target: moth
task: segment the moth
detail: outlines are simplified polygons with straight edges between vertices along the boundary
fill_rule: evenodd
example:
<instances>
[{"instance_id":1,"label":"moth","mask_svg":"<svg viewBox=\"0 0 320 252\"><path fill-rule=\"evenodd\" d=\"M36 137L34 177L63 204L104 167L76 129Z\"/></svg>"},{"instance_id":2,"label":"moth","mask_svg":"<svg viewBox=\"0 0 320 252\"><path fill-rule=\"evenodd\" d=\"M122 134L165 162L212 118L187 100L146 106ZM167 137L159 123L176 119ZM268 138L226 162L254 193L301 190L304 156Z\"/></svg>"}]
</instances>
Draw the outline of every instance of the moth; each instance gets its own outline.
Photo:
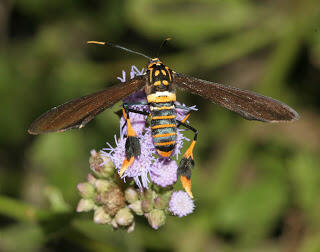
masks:
<instances>
[{"instance_id":1,"label":"moth","mask_svg":"<svg viewBox=\"0 0 320 252\"><path fill-rule=\"evenodd\" d=\"M139 139L131 125L129 113L139 113L150 117L153 142L158 155L168 159L176 146L177 128L181 126L193 131L195 137L181 160L177 172L184 188L192 198L191 187L191 170L194 166L193 151L197 140L198 130L186 123L191 111L187 111L187 116L182 120L176 120L176 108L189 109L176 103L176 87L203 97L214 103L230 110L249 120L255 120L265 122L289 122L297 120L299 116L297 112L286 104L274 99L251 91L215 83L197 78L173 71L158 58L152 58L141 53L107 42L88 41L88 43L100 44L118 48L143 56L149 60L146 73L98 92L74 99L51 109L43 114L32 123L28 132L34 135L51 132L62 132L71 129L83 127L97 115L121 100L138 91L144 90L148 101L133 105L148 105L149 111L136 110L130 107L132 104L123 103L123 114L128 128L126 143L125 159L119 172L120 177L141 153Z\"/></svg>"}]
</instances>

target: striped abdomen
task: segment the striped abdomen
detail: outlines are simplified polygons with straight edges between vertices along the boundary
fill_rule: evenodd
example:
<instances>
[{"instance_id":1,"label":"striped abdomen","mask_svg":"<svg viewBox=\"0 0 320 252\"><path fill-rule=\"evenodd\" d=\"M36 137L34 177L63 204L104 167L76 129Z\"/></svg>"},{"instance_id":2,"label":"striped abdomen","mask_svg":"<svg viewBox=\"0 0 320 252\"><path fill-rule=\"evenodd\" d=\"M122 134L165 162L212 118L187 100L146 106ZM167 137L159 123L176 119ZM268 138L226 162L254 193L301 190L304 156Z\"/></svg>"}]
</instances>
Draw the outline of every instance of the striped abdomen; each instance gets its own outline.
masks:
<instances>
[{"instance_id":1,"label":"striped abdomen","mask_svg":"<svg viewBox=\"0 0 320 252\"><path fill-rule=\"evenodd\" d=\"M176 144L177 135L176 114L173 100L168 102L150 102L151 120L151 126L153 141L156 149L160 156L169 157L174 149Z\"/></svg>"}]
</instances>

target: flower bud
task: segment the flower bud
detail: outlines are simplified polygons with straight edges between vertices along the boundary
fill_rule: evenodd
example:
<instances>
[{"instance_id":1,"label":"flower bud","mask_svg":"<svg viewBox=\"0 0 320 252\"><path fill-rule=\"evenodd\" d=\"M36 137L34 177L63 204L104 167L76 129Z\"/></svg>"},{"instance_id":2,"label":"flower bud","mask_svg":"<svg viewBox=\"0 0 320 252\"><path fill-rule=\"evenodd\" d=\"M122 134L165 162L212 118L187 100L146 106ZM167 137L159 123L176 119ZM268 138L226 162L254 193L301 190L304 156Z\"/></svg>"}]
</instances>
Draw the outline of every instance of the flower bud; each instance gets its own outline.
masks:
<instances>
[{"instance_id":1,"label":"flower bud","mask_svg":"<svg viewBox=\"0 0 320 252\"><path fill-rule=\"evenodd\" d=\"M127 202L132 203L133 203L139 199L139 195L137 191L132 187L128 187L125 191L125 198Z\"/></svg>"},{"instance_id":2,"label":"flower bud","mask_svg":"<svg viewBox=\"0 0 320 252\"><path fill-rule=\"evenodd\" d=\"M95 189L93 185L88 182L84 182L86 183L81 183L77 185L78 190L82 198L93 198L95 194Z\"/></svg>"},{"instance_id":3,"label":"flower bud","mask_svg":"<svg viewBox=\"0 0 320 252\"><path fill-rule=\"evenodd\" d=\"M97 195L95 199L98 205L103 205L105 212L112 216L114 216L119 210L125 206L125 200L123 192L120 189L116 184L112 183L111 182L108 191L106 191Z\"/></svg>"},{"instance_id":4,"label":"flower bud","mask_svg":"<svg viewBox=\"0 0 320 252\"><path fill-rule=\"evenodd\" d=\"M115 218L113 218L111 222L112 227L115 229L119 228L118 227L118 225Z\"/></svg>"},{"instance_id":5,"label":"flower bud","mask_svg":"<svg viewBox=\"0 0 320 252\"><path fill-rule=\"evenodd\" d=\"M112 183L106 180L101 179L97 179L95 182L94 186L95 186L97 193L102 193L108 191L109 188Z\"/></svg>"},{"instance_id":6,"label":"flower bud","mask_svg":"<svg viewBox=\"0 0 320 252\"><path fill-rule=\"evenodd\" d=\"M134 218L134 217L129 208L125 207L125 208L120 209L115 216L115 219L118 225L119 224L121 226L127 226L131 224L133 222Z\"/></svg>"},{"instance_id":7,"label":"flower bud","mask_svg":"<svg viewBox=\"0 0 320 252\"><path fill-rule=\"evenodd\" d=\"M104 156L103 158L100 154L94 150L91 151L91 156L89 160L91 170L99 177L102 178L107 178L111 176L114 172L115 167L113 163L110 158Z\"/></svg>"},{"instance_id":8,"label":"flower bud","mask_svg":"<svg viewBox=\"0 0 320 252\"><path fill-rule=\"evenodd\" d=\"M150 189L146 190L145 189L142 193L142 199L153 200L153 199L155 196L155 192Z\"/></svg>"},{"instance_id":9,"label":"flower bud","mask_svg":"<svg viewBox=\"0 0 320 252\"><path fill-rule=\"evenodd\" d=\"M76 211L79 212L87 212L91 210L95 207L94 201L91 199L81 199L78 204L77 209Z\"/></svg>"},{"instance_id":10,"label":"flower bud","mask_svg":"<svg viewBox=\"0 0 320 252\"><path fill-rule=\"evenodd\" d=\"M93 175L89 173L87 179L90 184L94 185L96 180L97 180Z\"/></svg>"},{"instance_id":11,"label":"flower bud","mask_svg":"<svg viewBox=\"0 0 320 252\"><path fill-rule=\"evenodd\" d=\"M143 212L147 213L151 211L153 208L153 200L149 199L148 201L148 199L144 199L141 204L141 205Z\"/></svg>"},{"instance_id":12,"label":"flower bud","mask_svg":"<svg viewBox=\"0 0 320 252\"><path fill-rule=\"evenodd\" d=\"M95 210L94 215L94 222L98 224L106 224L110 223L112 219L111 219L110 215L109 215L104 211L103 207L99 207Z\"/></svg>"},{"instance_id":13,"label":"flower bud","mask_svg":"<svg viewBox=\"0 0 320 252\"><path fill-rule=\"evenodd\" d=\"M168 191L161 195L158 195L154 200L154 204L155 208L159 209L163 209L167 207L170 199L171 197L172 191Z\"/></svg>"},{"instance_id":14,"label":"flower bud","mask_svg":"<svg viewBox=\"0 0 320 252\"><path fill-rule=\"evenodd\" d=\"M127 228L127 232L130 233L134 231L135 226L135 222L134 222Z\"/></svg>"},{"instance_id":15,"label":"flower bud","mask_svg":"<svg viewBox=\"0 0 320 252\"><path fill-rule=\"evenodd\" d=\"M142 202L139 200L138 200L134 202L128 206L135 214L139 215L143 215L144 211L143 213L142 206Z\"/></svg>"},{"instance_id":16,"label":"flower bud","mask_svg":"<svg viewBox=\"0 0 320 252\"><path fill-rule=\"evenodd\" d=\"M153 227L151 228L157 229L165 224L166 217L164 211L157 209L153 209L150 213L148 213L147 217L149 224Z\"/></svg>"}]
</instances>

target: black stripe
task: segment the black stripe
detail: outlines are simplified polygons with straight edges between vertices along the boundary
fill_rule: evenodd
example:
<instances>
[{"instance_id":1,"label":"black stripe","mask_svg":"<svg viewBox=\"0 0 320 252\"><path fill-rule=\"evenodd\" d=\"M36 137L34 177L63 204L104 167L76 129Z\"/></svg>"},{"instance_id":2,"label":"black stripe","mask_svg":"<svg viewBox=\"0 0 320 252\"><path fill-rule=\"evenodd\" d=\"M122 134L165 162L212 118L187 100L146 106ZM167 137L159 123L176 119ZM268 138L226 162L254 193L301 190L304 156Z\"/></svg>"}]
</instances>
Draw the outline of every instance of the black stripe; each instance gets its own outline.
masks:
<instances>
[{"instance_id":1,"label":"black stripe","mask_svg":"<svg viewBox=\"0 0 320 252\"><path fill-rule=\"evenodd\" d=\"M174 105L174 102L153 102L149 103L150 106L157 107L161 107L165 106L168 107Z\"/></svg>"},{"instance_id":2,"label":"black stripe","mask_svg":"<svg viewBox=\"0 0 320 252\"><path fill-rule=\"evenodd\" d=\"M177 114L175 112L175 110L171 109L168 110L164 109L162 110L151 110L151 114L153 117L158 116L166 116L173 115Z\"/></svg>"},{"instance_id":3,"label":"black stripe","mask_svg":"<svg viewBox=\"0 0 320 252\"><path fill-rule=\"evenodd\" d=\"M176 120L174 119L158 119L156 120L151 120L151 127L158 125L171 124L175 124L176 126Z\"/></svg>"},{"instance_id":4,"label":"black stripe","mask_svg":"<svg viewBox=\"0 0 320 252\"><path fill-rule=\"evenodd\" d=\"M173 150L176 145L177 144L172 144L170 145L160 146L156 146L156 150L157 149L164 152L168 152L172 150Z\"/></svg>"},{"instance_id":5,"label":"black stripe","mask_svg":"<svg viewBox=\"0 0 320 252\"><path fill-rule=\"evenodd\" d=\"M152 135L164 134L176 132L177 130L177 128L175 127L168 127L166 128L153 129L152 131Z\"/></svg>"},{"instance_id":6,"label":"black stripe","mask_svg":"<svg viewBox=\"0 0 320 252\"><path fill-rule=\"evenodd\" d=\"M176 141L177 137L177 135L173 135L169 136L161 137L153 138L153 142L156 143L161 143L165 142Z\"/></svg>"}]
</instances>

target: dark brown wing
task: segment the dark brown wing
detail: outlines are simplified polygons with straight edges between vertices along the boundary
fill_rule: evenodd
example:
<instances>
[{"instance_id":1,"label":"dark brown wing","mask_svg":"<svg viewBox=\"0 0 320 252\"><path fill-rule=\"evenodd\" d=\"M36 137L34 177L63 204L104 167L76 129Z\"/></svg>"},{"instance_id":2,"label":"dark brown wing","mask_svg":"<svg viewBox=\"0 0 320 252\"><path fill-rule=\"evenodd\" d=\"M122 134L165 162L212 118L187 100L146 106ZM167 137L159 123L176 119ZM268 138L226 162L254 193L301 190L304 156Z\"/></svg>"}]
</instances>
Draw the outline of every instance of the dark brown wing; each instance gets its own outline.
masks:
<instances>
[{"instance_id":1,"label":"dark brown wing","mask_svg":"<svg viewBox=\"0 0 320 252\"><path fill-rule=\"evenodd\" d=\"M53 108L42 115L33 122L28 131L31 134L38 134L50 132L60 132L74 128L81 128L83 127L98 114L129 95L142 88L146 84L145 76L138 76L125 83L122 83L112 86L107 89L85 96L75 99Z\"/></svg>"},{"instance_id":2,"label":"dark brown wing","mask_svg":"<svg viewBox=\"0 0 320 252\"><path fill-rule=\"evenodd\" d=\"M184 89L208 99L212 102L226 108L239 114L246 119L251 120L256 120L266 122L294 121L300 118L299 117L298 113L287 105L274 99L249 91L233 87L227 86L198 79L178 73L175 73L174 83L180 88Z\"/></svg>"}]
</instances>

